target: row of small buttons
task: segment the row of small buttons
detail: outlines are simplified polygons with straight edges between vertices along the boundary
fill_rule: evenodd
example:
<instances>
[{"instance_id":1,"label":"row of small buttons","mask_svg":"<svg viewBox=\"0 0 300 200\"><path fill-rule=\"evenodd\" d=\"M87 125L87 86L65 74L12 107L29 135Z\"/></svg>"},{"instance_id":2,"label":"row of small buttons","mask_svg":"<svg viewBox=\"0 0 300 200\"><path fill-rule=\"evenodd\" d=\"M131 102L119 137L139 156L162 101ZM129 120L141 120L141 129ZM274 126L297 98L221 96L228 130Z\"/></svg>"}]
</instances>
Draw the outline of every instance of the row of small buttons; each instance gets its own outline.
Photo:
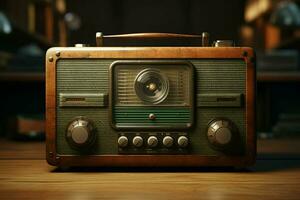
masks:
<instances>
[{"instance_id":1,"label":"row of small buttons","mask_svg":"<svg viewBox=\"0 0 300 200\"><path fill-rule=\"evenodd\" d=\"M158 144L158 138L155 136L149 136L147 140L147 145L148 147L155 148ZM162 143L165 147L170 148L174 145L174 139L170 136L165 136L162 141ZM189 142L187 137L185 136L179 136L177 140L177 145L182 148L183 148L187 146ZM138 148L143 146L144 142L144 139L140 136L135 136L132 140L132 144L136 147ZM127 137L125 136L120 136L118 139L118 143L119 147L123 148L127 147L129 142Z\"/></svg>"}]
</instances>

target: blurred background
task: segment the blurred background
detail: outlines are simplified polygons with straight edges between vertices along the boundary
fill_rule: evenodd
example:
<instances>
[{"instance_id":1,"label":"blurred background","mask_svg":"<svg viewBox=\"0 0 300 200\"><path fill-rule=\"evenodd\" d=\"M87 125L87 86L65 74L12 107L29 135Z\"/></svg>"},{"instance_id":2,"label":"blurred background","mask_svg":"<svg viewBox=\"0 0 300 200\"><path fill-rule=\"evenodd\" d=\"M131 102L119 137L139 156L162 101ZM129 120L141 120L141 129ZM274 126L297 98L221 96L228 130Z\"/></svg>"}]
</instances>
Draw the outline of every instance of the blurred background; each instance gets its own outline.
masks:
<instances>
[{"instance_id":1,"label":"blurred background","mask_svg":"<svg viewBox=\"0 0 300 200\"><path fill-rule=\"evenodd\" d=\"M0 138L18 141L44 140L45 85L44 68L44 53L50 46L73 46L77 43L85 43L95 46L95 33L99 31L106 35L113 34L144 32L161 32L195 34L200 34L205 31L209 32L212 40L221 39L227 39L234 40L237 45L254 47L257 53L257 113L258 149L263 153L274 152L292 154L299 150L300 142L300 62L299 58L300 36L300 1L283 0L151 0L23 0L0 0L0 81L1 85L0 112Z\"/></svg>"}]
</instances>

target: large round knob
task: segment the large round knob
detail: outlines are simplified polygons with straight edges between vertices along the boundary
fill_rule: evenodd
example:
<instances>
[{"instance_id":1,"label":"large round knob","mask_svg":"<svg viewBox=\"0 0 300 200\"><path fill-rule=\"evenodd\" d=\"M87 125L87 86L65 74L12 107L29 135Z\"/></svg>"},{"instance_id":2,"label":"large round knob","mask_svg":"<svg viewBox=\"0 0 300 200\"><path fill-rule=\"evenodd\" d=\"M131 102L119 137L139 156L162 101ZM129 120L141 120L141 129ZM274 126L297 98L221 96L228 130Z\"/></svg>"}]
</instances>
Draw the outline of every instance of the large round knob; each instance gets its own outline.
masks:
<instances>
[{"instance_id":1,"label":"large round knob","mask_svg":"<svg viewBox=\"0 0 300 200\"><path fill-rule=\"evenodd\" d=\"M179 147L183 148L187 146L188 144L188 138L185 136L180 136L177 141Z\"/></svg>"},{"instance_id":2,"label":"large round knob","mask_svg":"<svg viewBox=\"0 0 300 200\"><path fill-rule=\"evenodd\" d=\"M218 148L226 148L230 146L233 142L235 138L238 133L237 129L233 122L229 121L231 120L223 119L219 119L221 120L214 120L209 124L207 134L208 139L210 143L214 146Z\"/></svg>"},{"instance_id":3,"label":"large round knob","mask_svg":"<svg viewBox=\"0 0 300 200\"><path fill-rule=\"evenodd\" d=\"M152 148L157 146L158 145L158 141L157 137L153 136L150 136L147 141L148 146Z\"/></svg>"},{"instance_id":4,"label":"large round knob","mask_svg":"<svg viewBox=\"0 0 300 200\"><path fill-rule=\"evenodd\" d=\"M168 148L172 147L173 145L173 141L174 141L172 137L168 136L165 136L163 139L163 145Z\"/></svg>"},{"instance_id":5,"label":"large round knob","mask_svg":"<svg viewBox=\"0 0 300 200\"><path fill-rule=\"evenodd\" d=\"M137 147L141 147L143 144L143 138L140 136L136 136L132 139L134 140L132 141L134 146Z\"/></svg>"},{"instance_id":6,"label":"large round knob","mask_svg":"<svg viewBox=\"0 0 300 200\"><path fill-rule=\"evenodd\" d=\"M127 147L128 143L128 138L125 136L120 136L118 139L118 146L123 148L126 147Z\"/></svg>"},{"instance_id":7,"label":"large round knob","mask_svg":"<svg viewBox=\"0 0 300 200\"><path fill-rule=\"evenodd\" d=\"M80 117L70 122L67 129L66 138L71 147L76 148L87 147L91 146L94 142L96 138L95 129L91 121L83 117Z\"/></svg>"}]
</instances>

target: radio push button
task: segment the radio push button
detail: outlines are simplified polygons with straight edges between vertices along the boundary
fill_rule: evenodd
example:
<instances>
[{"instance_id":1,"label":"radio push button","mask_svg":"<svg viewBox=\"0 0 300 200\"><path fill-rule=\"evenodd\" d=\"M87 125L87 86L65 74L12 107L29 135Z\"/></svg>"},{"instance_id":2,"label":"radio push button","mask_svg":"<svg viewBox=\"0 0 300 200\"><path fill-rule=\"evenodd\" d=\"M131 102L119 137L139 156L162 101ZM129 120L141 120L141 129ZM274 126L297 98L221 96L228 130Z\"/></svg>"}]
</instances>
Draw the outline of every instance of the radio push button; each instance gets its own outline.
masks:
<instances>
[{"instance_id":1,"label":"radio push button","mask_svg":"<svg viewBox=\"0 0 300 200\"><path fill-rule=\"evenodd\" d=\"M150 136L147 141L148 146L154 148L152 147L156 147L158 145L158 141L157 137L154 136Z\"/></svg>"},{"instance_id":2,"label":"radio push button","mask_svg":"<svg viewBox=\"0 0 300 200\"><path fill-rule=\"evenodd\" d=\"M183 148L187 146L189 142L187 137L185 136L180 136L177 141L179 147Z\"/></svg>"},{"instance_id":3,"label":"radio push button","mask_svg":"<svg viewBox=\"0 0 300 200\"><path fill-rule=\"evenodd\" d=\"M136 136L132 139L134 140L132 141L134 146L136 147L140 147L143 146L143 138L140 136Z\"/></svg>"},{"instance_id":4,"label":"radio push button","mask_svg":"<svg viewBox=\"0 0 300 200\"><path fill-rule=\"evenodd\" d=\"M127 147L128 143L128 138L125 136L120 136L118 139L118 146L123 148L126 147Z\"/></svg>"},{"instance_id":5,"label":"radio push button","mask_svg":"<svg viewBox=\"0 0 300 200\"><path fill-rule=\"evenodd\" d=\"M165 136L163 139L163 145L168 148L172 147L173 146L173 142L174 142L173 138L169 136Z\"/></svg>"}]
</instances>

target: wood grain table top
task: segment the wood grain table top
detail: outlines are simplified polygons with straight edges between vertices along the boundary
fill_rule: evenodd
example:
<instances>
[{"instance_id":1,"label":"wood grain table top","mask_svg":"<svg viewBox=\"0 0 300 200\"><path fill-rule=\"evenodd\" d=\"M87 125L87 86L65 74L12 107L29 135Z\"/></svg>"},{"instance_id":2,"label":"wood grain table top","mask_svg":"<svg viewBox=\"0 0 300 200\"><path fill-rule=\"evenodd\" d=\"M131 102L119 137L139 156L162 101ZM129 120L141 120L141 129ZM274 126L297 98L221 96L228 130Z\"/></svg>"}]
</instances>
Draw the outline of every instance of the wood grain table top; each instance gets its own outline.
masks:
<instances>
[{"instance_id":1,"label":"wood grain table top","mask_svg":"<svg viewBox=\"0 0 300 200\"><path fill-rule=\"evenodd\" d=\"M28 143L20 142L11 142L4 140L0 140L0 199L73 199L77 200L94 199L126 199L130 200L153 199L157 200L162 199L214 199L218 200L223 199L300 199L300 161L299 140L279 140L275 141L269 140L259 142L258 145L259 156L256 165L247 169L238 170L230 168L77 168L59 169L48 165L45 160L44 151L44 143L38 142L32 142Z\"/></svg>"}]
</instances>

